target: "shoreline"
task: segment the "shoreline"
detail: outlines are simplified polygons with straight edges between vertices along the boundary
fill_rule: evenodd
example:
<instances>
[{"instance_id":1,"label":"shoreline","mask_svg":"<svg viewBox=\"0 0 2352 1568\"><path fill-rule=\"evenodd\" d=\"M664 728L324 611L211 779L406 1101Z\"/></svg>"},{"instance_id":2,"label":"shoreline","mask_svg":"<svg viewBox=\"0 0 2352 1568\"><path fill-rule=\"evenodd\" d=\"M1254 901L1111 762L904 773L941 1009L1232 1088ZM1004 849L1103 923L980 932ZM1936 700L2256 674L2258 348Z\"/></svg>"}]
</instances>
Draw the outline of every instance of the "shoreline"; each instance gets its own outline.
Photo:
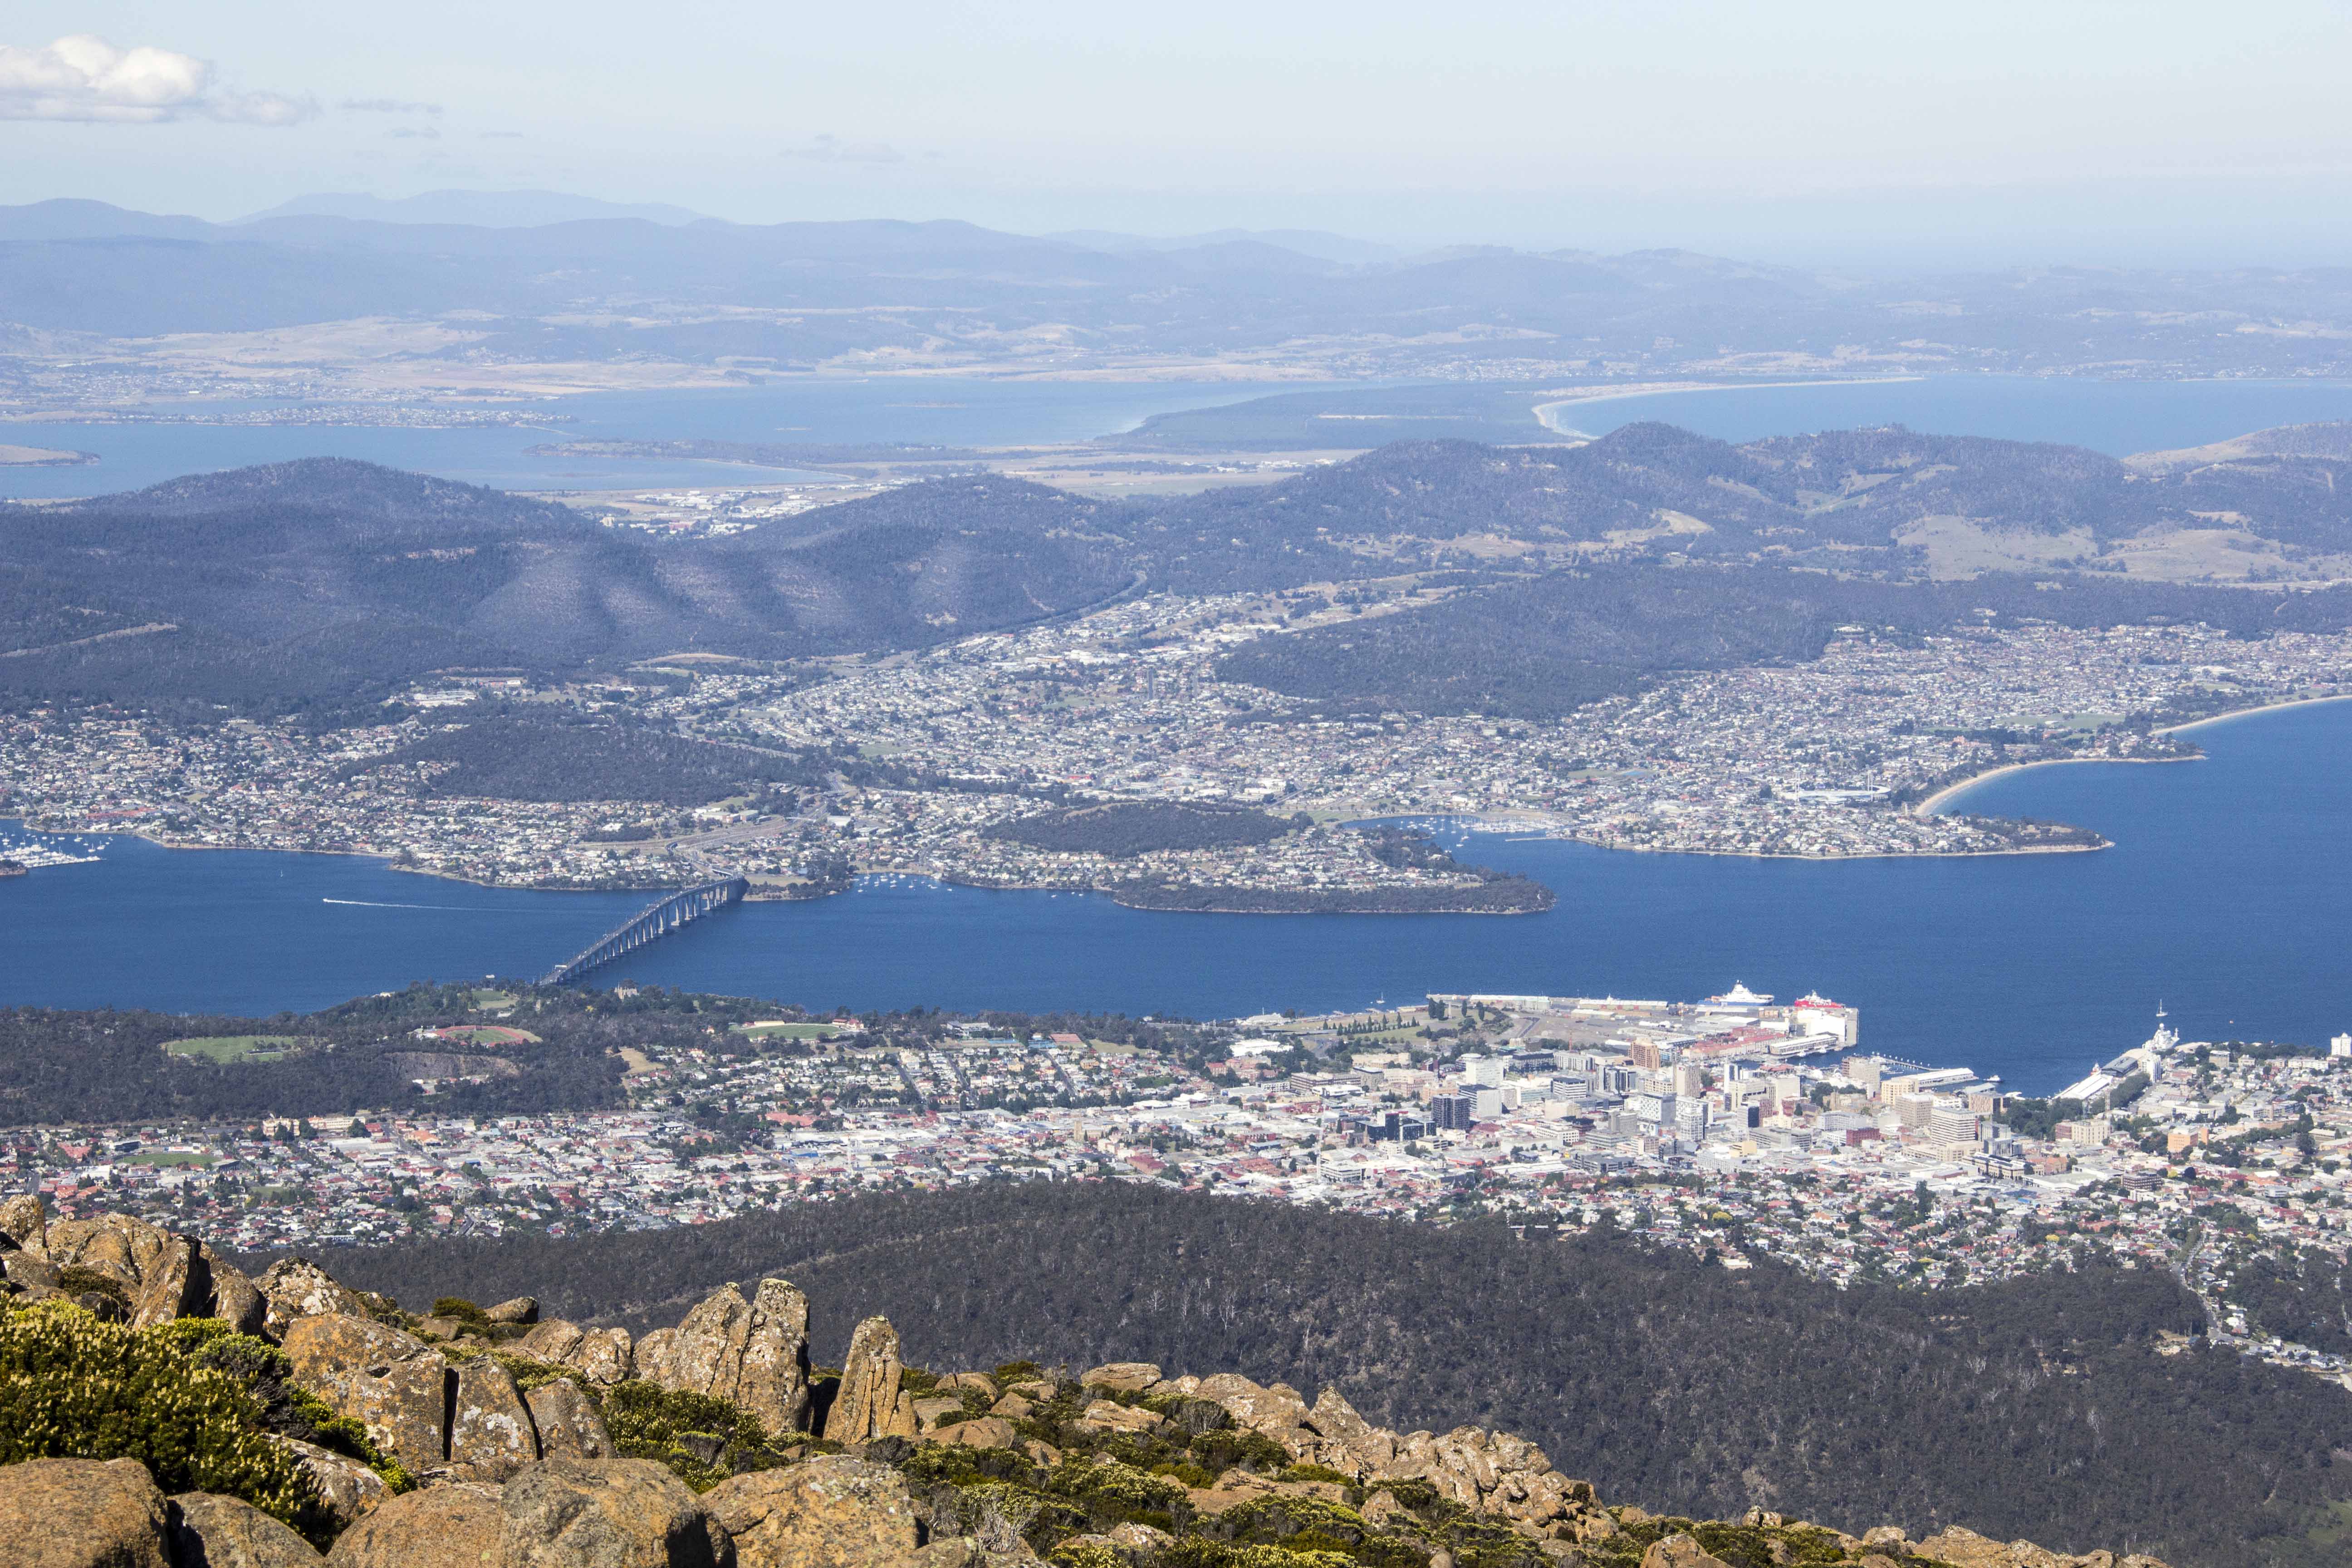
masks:
<instances>
[{"instance_id":1,"label":"shoreline","mask_svg":"<svg viewBox=\"0 0 2352 1568\"><path fill-rule=\"evenodd\" d=\"M2163 758L2118 758L2098 757L2060 758L2002 765L1943 787L1910 809L1916 817L1934 815L1955 796L2003 775L2038 768L2103 763L2124 765L2158 765L2204 761L2203 756ZM2149 733L2168 735L2182 733L2212 725L2287 710L2352 700L2352 692L2323 696L2290 698L2280 701L2258 703L2152 730Z\"/></svg>"}]
</instances>

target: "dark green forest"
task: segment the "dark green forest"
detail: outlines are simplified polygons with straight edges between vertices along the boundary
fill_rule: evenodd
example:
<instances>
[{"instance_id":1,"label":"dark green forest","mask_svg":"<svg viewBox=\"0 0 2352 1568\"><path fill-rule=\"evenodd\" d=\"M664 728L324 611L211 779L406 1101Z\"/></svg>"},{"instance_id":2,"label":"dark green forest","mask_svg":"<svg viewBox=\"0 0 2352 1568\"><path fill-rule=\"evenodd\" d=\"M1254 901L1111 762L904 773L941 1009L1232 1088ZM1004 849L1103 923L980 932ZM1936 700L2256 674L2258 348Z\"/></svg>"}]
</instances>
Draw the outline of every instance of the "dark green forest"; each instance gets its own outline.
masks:
<instances>
[{"instance_id":1,"label":"dark green forest","mask_svg":"<svg viewBox=\"0 0 2352 1568\"><path fill-rule=\"evenodd\" d=\"M1441 1227L1118 1184L1059 1183L852 1197L697 1227L575 1237L427 1242L330 1258L339 1276L415 1305L451 1293L486 1301L530 1292L563 1315L666 1326L718 1282L782 1273L811 1292L815 1358L837 1357L860 1316L887 1312L915 1363L946 1371L1024 1358L1077 1368L1109 1360L1153 1360L1171 1373L1234 1371L1314 1392L1335 1383L1370 1419L1402 1429L1493 1425L1537 1439L1563 1471L1592 1480L1606 1499L1704 1518L1764 1506L1856 1530L1891 1521L1919 1535L1948 1522L2071 1551L2126 1544L2184 1568L2313 1567L2336 1559L2297 1540L2330 1504L2352 1500L2352 1394L2307 1375L2200 1347L2158 1354L2163 1336L2197 1334L2202 1313L2166 1273L2105 1268L1934 1292L1815 1284L1769 1262L1736 1275L1687 1255L1650 1252L1606 1232L1562 1237L1487 1219Z\"/></svg>"},{"instance_id":2,"label":"dark green forest","mask_svg":"<svg viewBox=\"0 0 2352 1568\"><path fill-rule=\"evenodd\" d=\"M538 801L628 800L686 806L796 785L823 785L835 768L845 765L865 771L857 762L824 753L789 756L698 740L613 722L576 722L492 713L461 726L444 729L390 755L344 769L345 777L387 766L415 763L455 764L434 772L426 794Z\"/></svg>"}]
</instances>

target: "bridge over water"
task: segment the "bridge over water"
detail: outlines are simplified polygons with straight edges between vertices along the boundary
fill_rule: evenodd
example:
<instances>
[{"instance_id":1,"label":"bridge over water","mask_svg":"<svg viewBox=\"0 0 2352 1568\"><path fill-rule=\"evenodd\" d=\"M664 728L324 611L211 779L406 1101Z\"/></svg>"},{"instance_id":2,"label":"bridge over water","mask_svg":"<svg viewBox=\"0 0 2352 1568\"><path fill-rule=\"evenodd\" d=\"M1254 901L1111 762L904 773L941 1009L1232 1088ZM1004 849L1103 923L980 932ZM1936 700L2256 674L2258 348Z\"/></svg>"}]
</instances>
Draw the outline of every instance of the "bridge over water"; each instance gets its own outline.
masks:
<instances>
[{"instance_id":1,"label":"bridge over water","mask_svg":"<svg viewBox=\"0 0 2352 1568\"><path fill-rule=\"evenodd\" d=\"M646 945L688 923L740 900L749 890L748 880L739 878L704 884L667 895L604 935L567 962L551 970L541 983L547 984L565 984L590 971Z\"/></svg>"}]
</instances>

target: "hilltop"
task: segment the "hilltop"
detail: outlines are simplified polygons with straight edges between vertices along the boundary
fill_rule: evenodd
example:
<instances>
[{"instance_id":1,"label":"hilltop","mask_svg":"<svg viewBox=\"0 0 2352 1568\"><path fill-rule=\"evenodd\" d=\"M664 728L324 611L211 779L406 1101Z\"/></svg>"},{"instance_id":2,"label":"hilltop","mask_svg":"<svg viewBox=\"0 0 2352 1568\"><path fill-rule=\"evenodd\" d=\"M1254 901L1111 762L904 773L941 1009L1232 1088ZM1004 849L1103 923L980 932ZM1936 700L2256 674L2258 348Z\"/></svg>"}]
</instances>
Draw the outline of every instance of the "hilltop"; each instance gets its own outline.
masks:
<instances>
[{"instance_id":1,"label":"hilltop","mask_svg":"<svg viewBox=\"0 0 2352 1568\"><path fill-rule=\"evenodd\" d=\"M288 1258L254 1278L203 1243L118 1215L52 1224L35 1199L0 1207L0 1525L38 1567L126 1563L299 1565L320 1560L354 1568L640 1564L667 1568L1013 1568L1042 1560L1063 1568L2163 1568L2155 1559L2099 1550L2074 1558L1954 1526L1871 1525L1859 1535L1756 1505L1718 1521L1607 1502L1526 1437L1482 1425L1401 1431L1377 1425L1329 1383L1310 1401L1288 1383L1123 1360L1077 1372L1024 1358L970 1371L923 1368L884 1315L857 1321L835 1367L815 1363L810 1292L776 1273L709 1289L676 1323L637 1334L543 1317L529 1296L485 1306L445 1294L424 1314L348 1287L315 1262Z\"/></svg>"}]
</instances>

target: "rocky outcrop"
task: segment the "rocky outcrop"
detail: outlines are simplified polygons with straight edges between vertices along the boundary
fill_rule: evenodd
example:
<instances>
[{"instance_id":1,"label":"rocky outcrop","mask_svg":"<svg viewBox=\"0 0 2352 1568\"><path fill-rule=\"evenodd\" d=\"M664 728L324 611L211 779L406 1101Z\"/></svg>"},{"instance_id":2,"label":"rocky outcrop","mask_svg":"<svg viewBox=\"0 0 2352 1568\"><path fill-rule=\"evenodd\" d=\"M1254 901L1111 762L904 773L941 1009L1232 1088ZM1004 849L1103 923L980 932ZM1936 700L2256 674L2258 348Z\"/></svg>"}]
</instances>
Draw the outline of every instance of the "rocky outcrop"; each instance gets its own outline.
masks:
<instances>
[{"instance_id":1,"label":"rocky outcrop","mask_svg":"<svg viewBox=\"0 0 2352 1568\"><path fill-rule=\"evenodd\" d=\"M512 1376L499 1363L483 1356L457 1366L448 1410L447 1460L470 1479L500 1480L540 1457L535 1423Z\"/></svg>"},{"instance_id":2,"label":"rocky outcrop","mask_svg":"<svg viewBox=\"0 0 2352 1568\"><path fill-rule=\"evenodd\" d=\"M1097 1366L1082 1373L1078 1381L1086 1388L1106 1387L1117 1393L1141 1394L1162 1381L1160 1367L1154 1364L1140 1363L1115 1363Z\"/></svg>"},{"instance_id":3,"label":"rocky outcrop","mask_svg":"<svg viewBox=\"0 0 2352 1568\"><path fill-rule=\"evenodd\" d=\"M629 1459L552 1460L527 1468L508 1483L502 1495L501 1568L733 1568L737 1558L726 1531L714 1526L701 1501L667 1468L650 1461Z\"/></svg>"},{"instance_id":4,"label":"rocky outcrop","mask_svg":"<svg viewBox=\"0 0 2352 1568\"><path fill-rule=\"evenodd\" d=\"M846 1457L827 1457L784 1468L745 1475L723 1482L703 1497L703 1505L732 1538L738 1568L900 1568L922 1542L921 1521L905 1480L895 1468Z\"/></svg>"},{"instance_id":5,"label":"rocky outcrop","mask_svg":"<svg viewBox=\"0 0 2352 1568\"><path fill-rule=\"evenodd\" d=\"M257 1287L243 1271L215 1252L209 1245L199 1244L198 1258L209 1289L201 1315L221 1319L236 1331L257 1336L266 1335L268 1302Z\"/></svg>"},{"instance_id":6,"label":"rocky outcrop","mask_svg":"<svg viewBox=\"0 0 2352 1568\"><path fill-rule=\"evenodd\" d=\"M915 1437L918 1423L912 1397L901 1389L903 1372L899 1338L886 1318L877 1316L862 1321L854 1331L844 1365L840 1389L825 1418L824 1436L829 1440L853 1445L885 1436Z\"/></svg>"},{"instance_id":7,"label":"rocky outcrop","mask_svg":"<svg viewBox=\"0 0 2352 1568\"><path fill-rule=\"evenodd\" d=\"M307 1318L334 1315L363 1318L369 1315L364 1300L309 1259L292 1256L274 1263L256 1284L265 1301L265 1328L270 1337L282 1339L296 1321Z\"/></svg>"},{"instance_id":8,"label":"rocky outcrop","mask_svg":"<svg viewBox=\"0 0 2352 1568\"><path fill-rule=\"evenodd\" d=\"M0 1202L0 1250L19 1250L37 1258L47 1258L47 1211L40 1198L32 1194L20 1194Z\"/></svg>"},{"instance_id":9,"label":"rocky outcrop","mask_svg":"<svg viewBox=\"0 0 2352 1568\"><path fill-rule=\"evenodd\" d=\"M599 1458L614 1457L614 1445L594 1405L571 1379L561 1379L530 1390L524 1397L542 1457L548 1458Z\"/></svg>"},{"instance_id":10,"label":"rocky outcrop","mask_svg":"<svg viewBox=\"0 0 2352 1568\"><path fill-rule=\"evenodd\" d=\"M174 1568L317 1568L322 1558L303 1538L279 1521L236 1499L198 1492L183 1494L168 1500L167 1539Z\"/></svg>"},{"instance_id":11,"label":"rocky outcrop","mask_svg":"<svg viewBox=\"0 0 2352 1568\"><path fill-rule=\"evenodd\" d=\"M49 1458L0 1468L0 1548L11 1568L173 1568L167 1553L165 1500L144 1465L134 1459Z\"/></svg>"},{"instance_id":12,"label":"rocky outcrop","mask_svg":"<svg viewBox=\"0 0 2352 1568\"><path fill-rule=\"evenodd\" d=\"M496 1488L468 1482L425 1488L390 1500L338 1537L327 1559L330 1568L504 1568L502 1491Z\"/></svg>"},{"instance_id":13,"label":"rocky outcrop","mask_svg":"<svg viewBox=\"0 0 2352 1568\"><path fill-rule=\"evenodd\" d=\"M733 1284L720 1288L690 1311L677 1330L646 1334L636 1349L638 1373L660 1386L731 1400L754 1412L773 1434L806 1430L809 1412L808 1301L803 1293L784 1279L761 1279L749 1302Z\"/></svg>"},{"instance_id":14,"label":"rocky outcrop","mask_svg":"<svg viewBox=\"0 0 2352 1568\"><path fill-rule=\"evenodd\" d=\"M520 1353L573 1369L588 1383L604 1386L625 1381L635 1373L634 1348L626 1329L587 1330L560 1318L541 1322L513 1345Z\"/></svg>"},{"instance_id":15,"label":"rocky outcrop","mask_svg":"<svg viewBox=\"0 0 2352 1568\"><path fill-rule=\"evenodd\" d=\"M1997 1542L1964 1528L1951 1527L1910 1547L1897 1538L1892 1544L1912 1555L1950 1564L1955 1568L2164 1568L2156 1559L2137 1554L2118 1556L2103 1551L2075 1556L2053 1552L2028 1541ZM1890 1526L1870 1531L1870 1537L1879 1537Z\"/></svg>"},{"instance_id":16,"label":"rocky outcrop","mask_svg":"<svg viewBox=\"0 0 2352 1568\"><path fill-rule=\"evenodd\" d=\"M339 1312L299 1318L289 1328L283 1346L299 1382L341 1415L358 1420L379 1448L415 1471L439 1466L446 1457L445 1423L448 1406L448 1366L444 1355L405 1332L366 1319Z\"/></svg>"},{"instance_id":17,"label":"rocky outcrop","mask_svg":"<svg viewBox=\"0 0 2352 1568\"><path fill-rule=\"evenodd\" d=\"M392 1496L387 1483L374 1470L357 1461L305 1442L279 1436L273 1440L292 1453L297 1465L317 1492L338 1531L347 1528Z\"/></svg>"},{"instance_id":18,"label":"rocky outcrop","mask_svg":"<svg viewBox=\"0 0 2352 1568\"><path fill-rule=\"evenodd\" d=\"M534 1324L538 1321L539 1304L535 1298L526 1296L513 1299L495 1304L484 1310L484 1318L493 1324L520 1325Z\"/></svg>"},{"instance_id":19,"label":"rocky outcrop","mask_svg":"<svg viewBox=\"0 0 2352 1568\"><path fill-rule=\"evenodd\" d=\"M209 1292L207 1277L194 1237L166 1233L142 1274L131 1318L132 1327L148 1327L172 1321L184 1316L202 1315Z\"/></svg>"},{"instance_id":20,"label":"rocky outcrop","mask_svg":"<svg viewBox=\"0 0 2352 1568\"><path fill-rule=\"evenodd\" d=\"M134 1294L140 1289L145 1271L166 1247L167 1233L143 1221L125 1215L110 1214L85 1220L60 1221L48 1226L46 1240L48 1258L61 1268L79 1267L112 1278Z\"/></svg>"}]
</instances>

